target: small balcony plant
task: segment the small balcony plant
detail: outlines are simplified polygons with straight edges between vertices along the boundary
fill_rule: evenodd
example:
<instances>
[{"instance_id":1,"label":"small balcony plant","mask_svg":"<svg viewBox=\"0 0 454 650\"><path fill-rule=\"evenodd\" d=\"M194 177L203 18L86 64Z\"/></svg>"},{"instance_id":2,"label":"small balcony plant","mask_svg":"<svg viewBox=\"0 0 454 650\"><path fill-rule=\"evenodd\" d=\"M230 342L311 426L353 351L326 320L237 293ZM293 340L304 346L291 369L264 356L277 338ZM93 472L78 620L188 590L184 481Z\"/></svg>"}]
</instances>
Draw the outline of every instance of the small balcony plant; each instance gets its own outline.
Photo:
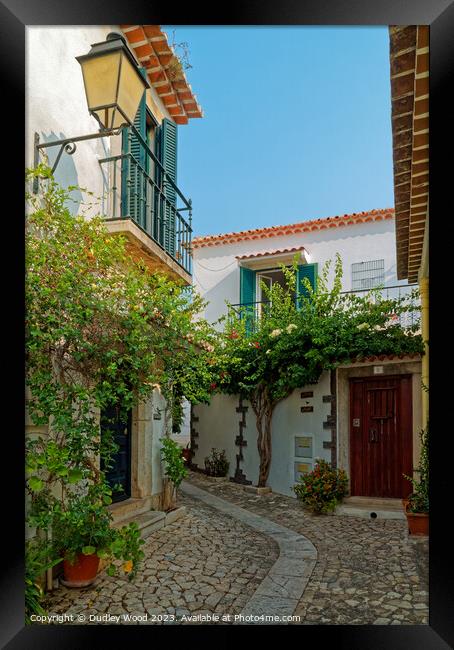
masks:
<instances>
[{"instance_id":1,"label":"small balcony plant","mask_svg":"<svg viewBox=\"0 0 454 650\"><path fill-rule=\"evenodd\" d=\"M429 425L427 424L426 428L421 430L420 435L421 446L420 453L420 458L418 466L414 471L418 476L417 478L403 475L412 484L413 490L403 502L408 524L409 531L411 535L429 535L429 451L428 447L429 443Z\"/></svg>"},{"instance_id":2,"label":"small balcony plant","mask_svg":"<svg viewBox=\"0 0 454 650\"><path fill-rule=\"evenodd\" d=\"M297 496L307 508L315 514L325 514L334 510L339 502L346 496L348 483L347 476L344 470L334 469L326 460L318 459L313 470L301 476L298 483L293 488Z\"/></svg>"},{"instance_id":3,"label":"small balcony plant","mask_svg":"<svg viewBox=\"0 0 454 650\"><path fill-rule=\"evenodd\" d=\"M206 474L212 477L226 477L229 469L229 463L227 459L225 450L217 450L214 448L212 448L210 456L207 456L204 461Z\"/></svg>"}]
</instances>

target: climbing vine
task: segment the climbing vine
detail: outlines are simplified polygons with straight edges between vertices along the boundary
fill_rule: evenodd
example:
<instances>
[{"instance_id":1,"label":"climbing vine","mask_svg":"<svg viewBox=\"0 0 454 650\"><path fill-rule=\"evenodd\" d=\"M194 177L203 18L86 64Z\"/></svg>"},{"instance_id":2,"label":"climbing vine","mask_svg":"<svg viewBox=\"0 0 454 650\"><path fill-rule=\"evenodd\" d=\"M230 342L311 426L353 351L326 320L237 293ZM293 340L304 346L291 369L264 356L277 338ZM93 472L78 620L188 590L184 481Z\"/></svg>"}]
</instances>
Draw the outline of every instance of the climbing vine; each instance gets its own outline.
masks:
<instances>
[{"instance_id":1,"label":"climbing vine","mask_svg":"<svg viewBox=\"0 0 454 650\"><path fill-rule=\"evenodd\" d=\"M98 459L107 467L116 448L107 431L100 436L99 412L111 404L128 410L140 401L148 399L157 386L171 403L173 395L184 395L188 400L209 401L211 377L207 356L211 355L213 334L207 322L193 317L204 307L200 297L162 274L149 272L140 262L135 262L127 253L124 238L109 234L100 215L89 219L72 215L68 207L72 188L63 189L55 181L48 167L41 165L27 172L27 180L40 179L40 194L27 194L29 206L26 224L26 348L28 399L28 414L37 433L28 438L26 451L29 524L41 532L65 530L59 523L70 519L68 512L86 509L88 521L102 520L95 508L106 507L111 501L111 492ZM115 554L136 562L141 558L134 537L111 533Z\"/></svg>"}]
</instances>

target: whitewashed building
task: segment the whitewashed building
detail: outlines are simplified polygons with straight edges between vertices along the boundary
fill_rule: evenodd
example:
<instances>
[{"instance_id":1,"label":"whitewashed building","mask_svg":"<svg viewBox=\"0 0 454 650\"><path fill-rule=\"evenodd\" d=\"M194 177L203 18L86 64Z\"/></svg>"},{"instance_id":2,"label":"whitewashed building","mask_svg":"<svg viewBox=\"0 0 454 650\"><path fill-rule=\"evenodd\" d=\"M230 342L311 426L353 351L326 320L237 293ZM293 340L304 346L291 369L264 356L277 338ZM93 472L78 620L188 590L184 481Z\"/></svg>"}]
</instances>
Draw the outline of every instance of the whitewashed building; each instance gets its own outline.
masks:
<instances>
[{"instance_id":1,"label":"whitewashed building","mask_svg":"<svg viewBox=\"0 0 454 650\"><path fill-rule=\"evenodd\" d=\"M393 499L407 496L409 489L401 473L411 474L419 453L421 362L419 355L404 358L383 357L367 359L324 373L316 385L303 386L277 405L272 422L272 459L268 485L275 491L295 497L292 489L300 474L312 470L316 458L322 458L347 471L352 496ZM327 260L332 260L332 274L335 255L339 253L343 262L343 291L361 292L382 285L388 297L395 297L411 290L407 282L397 280L394 209L381 209L372 211L212 236L202 236L193 240L194 284L208 303L204 317L214 322L227 313L226 300L233 305L245 305L256 315L264 306L261 284L284 283L280 264L290 265L298 255L298 277L308 277L314 287L319 272ZM229 477L235 482L257 485L259 460L256 442L255 416L249 404L234 396L215 395L210 405L197 405L193 410L191 433L192 461L195 468L204 469L204 459L213 448L225 449L230 464ZM376 423L380 434L370 434Z\"/></svg>"}]
</instances>

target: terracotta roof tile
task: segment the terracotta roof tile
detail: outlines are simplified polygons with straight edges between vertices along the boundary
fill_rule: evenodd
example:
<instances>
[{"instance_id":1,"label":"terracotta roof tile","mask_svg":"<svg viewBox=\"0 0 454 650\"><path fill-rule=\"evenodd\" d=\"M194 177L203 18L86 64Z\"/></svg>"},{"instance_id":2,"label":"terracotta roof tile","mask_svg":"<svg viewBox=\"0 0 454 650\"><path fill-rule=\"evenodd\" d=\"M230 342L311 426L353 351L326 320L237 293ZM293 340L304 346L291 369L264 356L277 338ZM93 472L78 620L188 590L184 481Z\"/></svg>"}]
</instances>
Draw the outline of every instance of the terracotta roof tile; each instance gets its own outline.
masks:
<instances>
[{"instance_id":1,"label":"terracotta roof tile","mask_svg":"<svg viewBox=\"0 0 454 650\"><path fill-rule=\"evenodd\" d=\"M248 230L215 235L202 236L194 238L192 244L193 248L197 248L227 244L240 241L262 239L290 234L299 233L351 225L362 223L369 221L378 221L392 219L394 218L394 208L388 208L386 209L376 209L359 213L348 214L323 218L290 224Z\"/></svg>"},{"instance_id":2,"label":"terracotta roof tile","mask_svg":"<svg viewBox=\"0 0 454 650\"><path fill-rule=\"evenodd\" d=\"M167 36L161 29L160 25L120 25L132 50L141 64L147 71L148 78L151 84L166 103L165 98L168 93L172 93L172 102L178 105L178 113L175 109L169 112L177 124L186 124L189 119L203 117L203 112L187 80L179 59L168 43ZM181 91L184 91L184 98L191 103L183 103L181 95ZM180 91L179 96L176 91Z\"/></svg>"},{"instance_id":3,"label":"terracotta roof tile","mask_svg":"<svg viewBox=\"0 0 454 650\"><path fill-rule=\"evenodd\" d=\"M265 251L257 253L245 255L238 256L235 258L241 260L245 259L249 259L256 258L273 255L303 251L306 249L302 246L298 247L286 248L281 249Z\"/></svg>"},{"instance_id":4,"label":"terracotta roof tile","mask_svg":"<svg viewBox=\"0 0 454 650\"><path fill-rule=\"evenodd\" d=\"M417 353L411 353L409 354L393 354L373 355L365 357L358 357L351 359L350 363L357 363L372 362L399 359L397 360L410 359L421 359L421 354Z\"/></svg>"}]
</instances>

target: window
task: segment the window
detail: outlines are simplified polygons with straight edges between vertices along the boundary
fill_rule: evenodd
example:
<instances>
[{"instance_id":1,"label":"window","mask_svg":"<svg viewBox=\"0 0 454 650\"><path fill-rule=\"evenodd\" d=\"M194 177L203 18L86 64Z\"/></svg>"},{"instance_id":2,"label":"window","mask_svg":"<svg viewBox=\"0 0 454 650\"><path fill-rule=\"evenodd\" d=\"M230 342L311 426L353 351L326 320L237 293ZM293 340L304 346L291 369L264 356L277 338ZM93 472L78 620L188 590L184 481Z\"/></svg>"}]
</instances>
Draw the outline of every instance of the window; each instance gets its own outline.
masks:
<instances>
[{"instance_id":1,"label":"window","mask_svg":"<svg viewBox=\"0 0 454 650\"><path fill-rule=\"evenodd\" d=\"M259 302L266 302L268 299L263 289L262 284L263 282L270 290L273 285L278 284L284 288L286 287L286 280L283 271L280 269L271 269L261 272L257 272L257 294Z\"/></svg>"},{"instance_id":2,"label":"window","mask_svg":"<svg viewBox=\"0 0 454 650\"><path fill-rule=\"evenodd\" d=\"M384 259L379 260L367 261L351 264L352 274L352 290L354 291L370 289L384 284L385 280L384 263Z\"/></svg>"}]
</instances>

